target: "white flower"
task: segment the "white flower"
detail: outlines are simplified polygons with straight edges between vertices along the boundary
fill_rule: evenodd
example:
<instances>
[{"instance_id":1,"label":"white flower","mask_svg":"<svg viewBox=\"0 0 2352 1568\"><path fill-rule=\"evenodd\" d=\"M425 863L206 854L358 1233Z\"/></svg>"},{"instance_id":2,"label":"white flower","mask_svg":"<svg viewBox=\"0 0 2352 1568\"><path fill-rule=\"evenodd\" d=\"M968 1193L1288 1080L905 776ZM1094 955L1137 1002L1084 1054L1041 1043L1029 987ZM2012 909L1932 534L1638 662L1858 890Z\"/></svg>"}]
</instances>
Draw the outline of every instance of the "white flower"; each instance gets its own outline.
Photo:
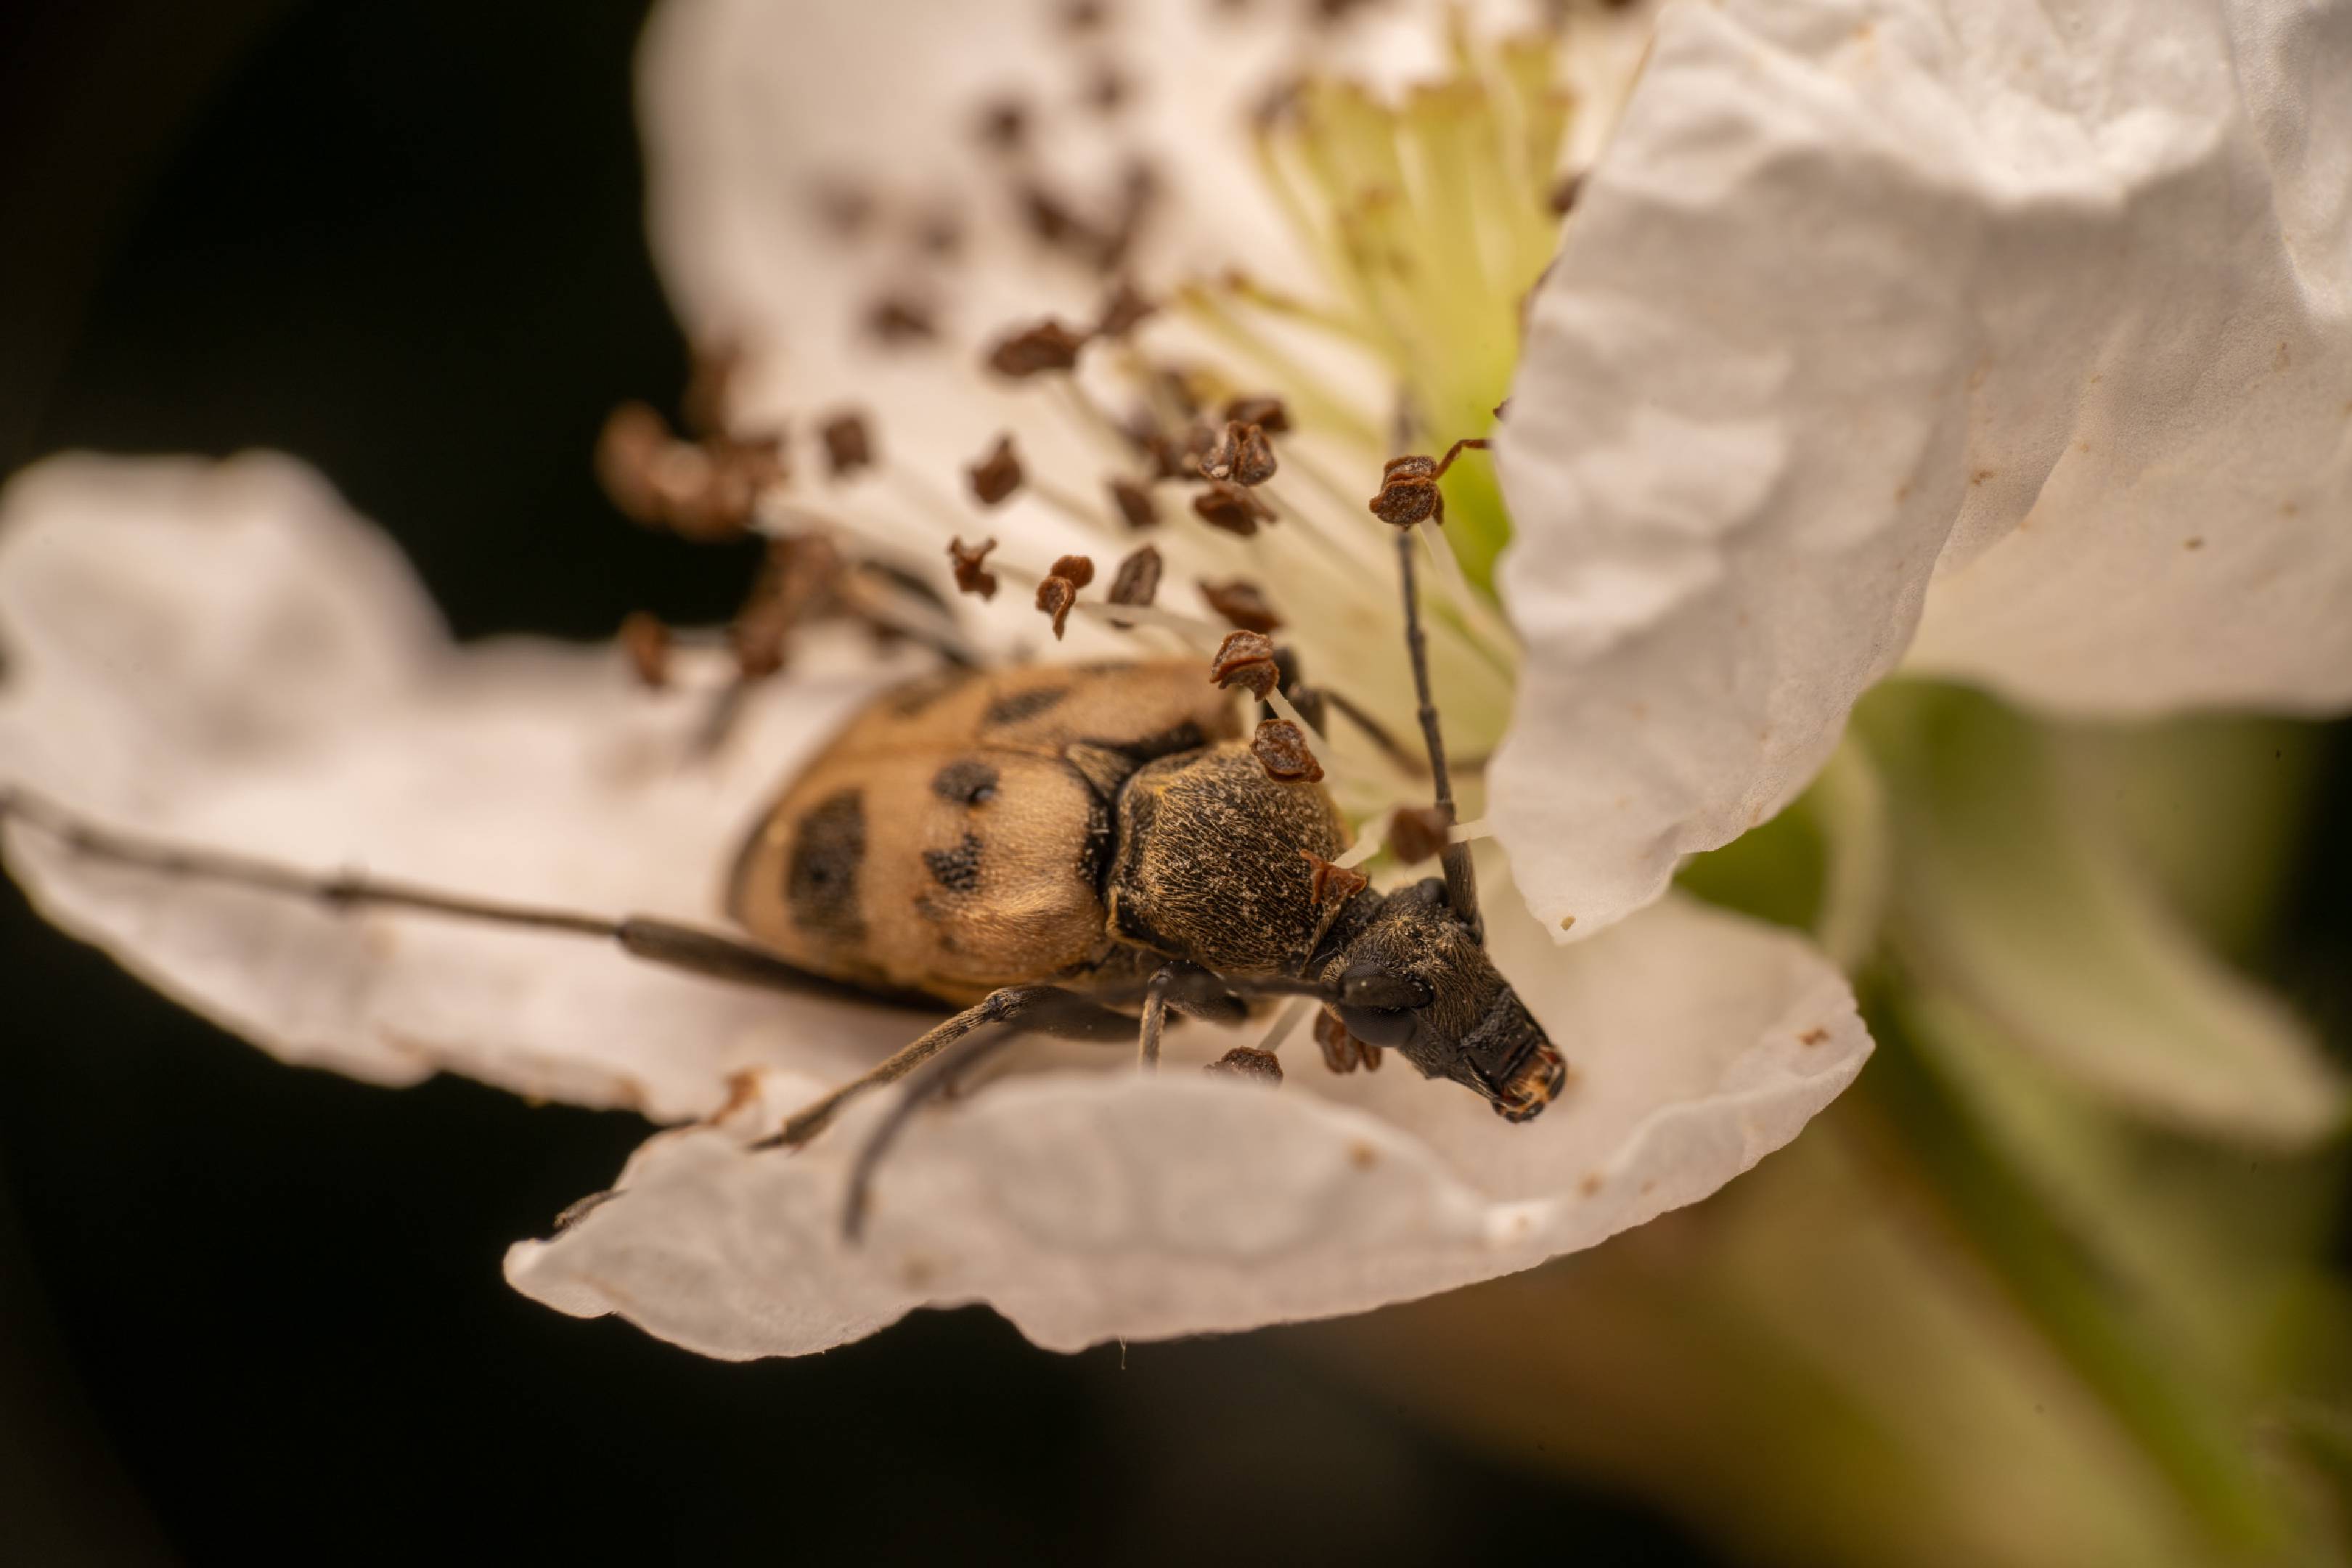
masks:
<instances>
[{"instance_id":1,"label":"white flower","mask_svg":"<svg viewBox=\"0 0 2352 1568\"><path fill-rule=\"evenodd\" d=\"M1472 1095L1399 1068L1340 1079L1297 1068L1277 1092L1191 1071L1233 1041L1198 1025L1174 1032L1160 1077L1074 1069L998 1081L913 1129L884 1168L866 1244L840 1240L842 1169L882 1106L868 1103L802 1153L749 1152L745 1140L924 1027L917 1013L739 989L635 963L604 944L377 911L337 914L306 900L111 866L13 821L5 833L10 866L52 920L113 950L140 975L284 1058L394 1083L448 1068L523 1093L719 1124L654 1138L604 1201L551 1241L518 1247L509 1270L520 1287L571 1311L618 1312L710 1354L797 1353L856 1338L925 1301L991 1300L1040 1342L1063 1348L1349 1311L1526 1267L1701 1197L1785 1141L1853 1077L1869 1047L1843 981L1798 939L1677 900L1561 959L1502 887L1487 900L1494 951L1580 1075L1540 1121L1508 1128ZM225 462L56 458L17 477L0 499L0 615L12 657L0 738L11 781L69 801L101 823L326 872L351 869L503 900L706 920L732 847L782 776L894 674L861 637L809 637L716 757L694 752L706 712L689 658L671 692L635 689L620 655L519 639L454 649L398 558L299 465L257 455Z\"/></svg>"},{"instance_id":2,"label":"white flower","mask_svg":"<svg viewBox=\"0 0 2352 1568\"><path fill-rule=\"evenodd\" d=\"M1044 5L950 26L913 0L677 0L656 19L644 55L654 237L690 332L740 353L728 412L750 432L791 421L804 478L761 502L767 527L825 523L933 570L948 536L994 531L1015 588L968 629L1000 652L1042 640L1025 588L1063 550L1125 548L1101 479L1138 461L1110 426L1139 405L1173 430L1170 368L1192 397L1276 392L1297 417L1273 485L1282 521L1242 541L1178 515L1155 531L1170 586L1139 633L1073 624L1073 648L1194 647L1214 630L1195 581L1241 574L1273 599L1316 679L1411 732L1390 535L1363 508L1397 424L1424 450L1483 431L1499 396L1508 510L1475 454L1448 479L1449 525L1422 570L1449 742L1469 758L1501 745L1486 905L1495 956L1577 1069L1562 1101L1518 1129L1444 1084L1296 1071L1277 1094L1197 1076L1088 1071L1063 1052L917 1122L885 1167L866 1245L837 1240L843 1174L879 1102L795 1155L747 1149L751 1135L917 1032L903 1013L749 994L648 970L579 941L315 906L103 868L12 825L9 858L51 914L280 1054L393 1079L446 1065L519 1089L716 1123L655 1138L604 1201L509 1258L518 1286L569 1311L620 1312L679 1342L725 1356L822 1349L928 1302L991 1301L1041 1342L1064 1347L1349 1311L1522 1268L1704 1195L1790 1137L1854 1075L1869 1047L1843 980L1797 939L1671 900L1570 951L1554 947L1649 902L1682 852L1727 838L1801 787L1860 689L1895 663L1939 557L1943 667L1987 669L2027 631L1967 633L1961 590L2032 546L2018 514L2079 439L2137 440L2103 486L2067 491L2078 545L2035 565L2037 594L1993 594L2050 642L2021 662L2076 700L2339 699L2342 535L2232 510L2252 556L2205 541L2259 619L2147 566L2153 519L2243 498L2231 430L2256 430L2273 479L2345 515L2341 426L2325 446L2310 399L2344 364L2341 216L2315 174L2343 157L2292 71L2221 77L2143 40L2219 42L2210 7L2149 5L2077 17L2004 4L1932 25L1924 6L1667 7L1656 52L1591 175L1512 384L1521 295L1550 258L1543 192L1597 149L1642 38L1621 16L1580 13L1567 56L1464 32L1465 76L1428 6L1377 6L1327 33L1271 5L1129 4L1075 31ZM625 688L615 658L526 645L450 650L403 574L305 475L251 458L216 468L58 461L15 481L0 524L0 613L17 664L0 719L9 773L121 825L325 869L344 866L510 900L702 918L733 841L774 784L890 672L852 642L811 639L715 760L686 761L700 703ZM1073 370L1002 384L975 370L992 337L1046 314L1091 322L1111 251L1171 306L1135 336L1095 340ZM2230 630L2212 668L2148 654L2136 605L2086 617L2084 574L2110 573ZM2290 352L2276 401L2149 378L2276 321ZM1366 824L1413 789L1356 728L1326 741L1337 798ZM1427 85L1388 108L1316 76L1260 118L1268 77L1305 51ZM984 523L960 495L961 468L1010 430L1031 479ZM883 461L822 480L805 431L843 409L870 419ZM2343 13L2311 13L2300 43L2242 26L2240 56L2323 68ZM2255 217L2197 238L2198 174ZM1585 112L1558 118L1544 88L1583 70ZM1178 1068L1231 1042L1196 1026L1171 1046ZM2147 345L2158 297L2193 348Z\"/></svg>"}]
</instances>

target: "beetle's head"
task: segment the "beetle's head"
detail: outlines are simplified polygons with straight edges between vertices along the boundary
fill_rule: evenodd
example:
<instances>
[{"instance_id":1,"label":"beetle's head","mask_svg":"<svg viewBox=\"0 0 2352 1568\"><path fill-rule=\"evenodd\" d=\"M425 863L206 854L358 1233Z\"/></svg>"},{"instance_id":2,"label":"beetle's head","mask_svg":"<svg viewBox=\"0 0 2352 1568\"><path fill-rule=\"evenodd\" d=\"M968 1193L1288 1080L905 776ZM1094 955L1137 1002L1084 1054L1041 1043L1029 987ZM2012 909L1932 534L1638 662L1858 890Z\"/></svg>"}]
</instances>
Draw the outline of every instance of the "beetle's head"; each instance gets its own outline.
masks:
<instances>
[{"instance_id":1,"label":"beetle's head","mask_svg":"<svg viewBox=\"0 0 2352 1568\"><path fill-rule=\"evenodd\" d=\"M1482 1094L1507 1121L1525 1121L1539 1114L1563 1089L1567 1071L1562 1058L1489 958L1474 928L1448 907L1444 880L1432 878L1387 896L1370 920L1330 958L1320 977L1338 993L1332 1007L1352 1036L1371 1045L1396 1049L1426 1077L1454 1080Z\"/></svg>"}]
</instances>

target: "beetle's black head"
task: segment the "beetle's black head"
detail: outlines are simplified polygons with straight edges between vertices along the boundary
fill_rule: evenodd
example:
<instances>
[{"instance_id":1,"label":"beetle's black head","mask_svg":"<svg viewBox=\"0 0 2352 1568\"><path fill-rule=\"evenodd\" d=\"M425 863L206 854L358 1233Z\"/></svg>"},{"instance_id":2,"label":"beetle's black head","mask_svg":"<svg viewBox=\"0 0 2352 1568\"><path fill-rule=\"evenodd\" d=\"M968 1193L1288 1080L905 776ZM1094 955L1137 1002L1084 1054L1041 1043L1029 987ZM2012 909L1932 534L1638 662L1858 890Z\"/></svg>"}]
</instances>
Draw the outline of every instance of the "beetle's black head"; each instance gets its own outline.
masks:
<instances>
[{"instance_id":1,"label":"beetle's black head","mask_svg":"<svg viewBox=\"0 0 2352 1568\"><path fill-rule=\"evenodd\" d=\"M1448 908L1444 880L1433 878L1389 895L1325 962L1319 978L1338 990L1334 1009L1353 1036L1370 1044L1396 1049L1427 1077L1452 1079L1479 1092L1508 1121L1524 1121L1540 1113L1565 1086L1566 1068L1561 1057L1493 964L1472 926Z\"/></svg>"}]
</instances>

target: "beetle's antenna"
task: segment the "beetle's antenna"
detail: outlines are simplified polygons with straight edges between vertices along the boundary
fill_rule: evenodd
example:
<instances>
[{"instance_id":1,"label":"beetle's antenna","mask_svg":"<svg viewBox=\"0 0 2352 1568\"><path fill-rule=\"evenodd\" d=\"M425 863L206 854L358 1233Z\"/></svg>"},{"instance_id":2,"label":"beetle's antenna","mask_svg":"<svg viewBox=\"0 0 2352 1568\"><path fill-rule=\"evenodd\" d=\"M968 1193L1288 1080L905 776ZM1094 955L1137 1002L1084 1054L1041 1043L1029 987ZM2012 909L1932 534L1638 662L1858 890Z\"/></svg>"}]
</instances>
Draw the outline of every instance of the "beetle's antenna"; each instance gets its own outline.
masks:
<instances>
[{"instance_id":1,"label":"beetle's antenna","mask_svg":"<svg viewBox=\"0 0 2352 1568\"><path fill-rule=\"evenodd\" d=\"M1425 635L1421 622L1412 527L1396 530L1408 650L1418 703L1418 713L1434 787L1435 805L1449 831L1458 820L1447 762L1429 675ZM1442 862L1449 906L1483 937L1483 929L1476 900L1475 876L1468 844L1449 842L1443 852ZM1446 455L1449 464L1462 443Z\"/></svg>"},{"instance_id":2,"label":"beetle's antenna","mask_svg":"<svg viewBox=\"0 0 2352 1568\"><path fill-rule=\"evenodd\" d=\"M243 888L315 902L340 911L373 906L485 924L610 941L633 956L658 965L731 983L795 993L873 999L870 993L802 970L764 949L719 932L644 916L606 914L499 900L348 873L320 874L247 856L161 841L100 827L28 790L0 781L0 825L14 821L50 837L71 854L163 876Z\"/></svg>"}]
</instances>

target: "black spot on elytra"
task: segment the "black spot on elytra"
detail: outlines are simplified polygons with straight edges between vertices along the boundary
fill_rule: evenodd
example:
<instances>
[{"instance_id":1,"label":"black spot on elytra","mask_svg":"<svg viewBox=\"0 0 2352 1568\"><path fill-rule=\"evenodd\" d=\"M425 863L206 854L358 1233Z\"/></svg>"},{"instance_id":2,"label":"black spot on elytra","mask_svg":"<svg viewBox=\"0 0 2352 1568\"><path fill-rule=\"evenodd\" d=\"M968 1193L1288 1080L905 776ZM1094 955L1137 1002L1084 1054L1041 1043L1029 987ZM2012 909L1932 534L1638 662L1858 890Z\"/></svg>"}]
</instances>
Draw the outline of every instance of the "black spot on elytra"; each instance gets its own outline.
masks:
<instances>
[{"instance_id":1,"label":"black spot on elytra","mask_svg":"<svg viewBox=\"0 0 2352 1568\"><path fill-rule=\"evenodd\" d=\"M853 789L833 795L813 807L801 820L795 833L786 873L786 905L793 921L803 931L846 945L863 942L866 932L858 900L858 877L866 848L866 829L861 793Z\"/></svg>"},{"instance_id":2,"label":"black spot on elytra","mask_svg":"<svg viewBox=\"0 0 2352 1568\"><path fill-rule=\"evenodd\" d=\"M983 716L984 727L996 727L1015 724L1046 712L1063 701L1070 694L1070 688L1048 686L1034 688L1002 696L990 704Z\"/></svg>"},{"instance_id":3,"label":"black spot on elytra","mask_svg":"<svg viewBox=\"0 0 2352 1568\"><path fill-rule=\"evenodd\" d=\"M947 763L933 778L931 787L934 794L942 800L967 805L982 805L995 796L999 781L997 769L976 759L963 758Z\"/></svg>"},{"instance_id":4,"label":"black spot on elytra","mask_svg":"<svg viewBox=\"0 0 2352 1568\"><path fill-rule=\"evenodd\" d=\"M982 840L975 835L967 832L952 848L923 851L923 859L932 877L941 887L952 893L968 894L977 891L980 884L980 862L982 851Z\"/></svg>"}]
</instances>

